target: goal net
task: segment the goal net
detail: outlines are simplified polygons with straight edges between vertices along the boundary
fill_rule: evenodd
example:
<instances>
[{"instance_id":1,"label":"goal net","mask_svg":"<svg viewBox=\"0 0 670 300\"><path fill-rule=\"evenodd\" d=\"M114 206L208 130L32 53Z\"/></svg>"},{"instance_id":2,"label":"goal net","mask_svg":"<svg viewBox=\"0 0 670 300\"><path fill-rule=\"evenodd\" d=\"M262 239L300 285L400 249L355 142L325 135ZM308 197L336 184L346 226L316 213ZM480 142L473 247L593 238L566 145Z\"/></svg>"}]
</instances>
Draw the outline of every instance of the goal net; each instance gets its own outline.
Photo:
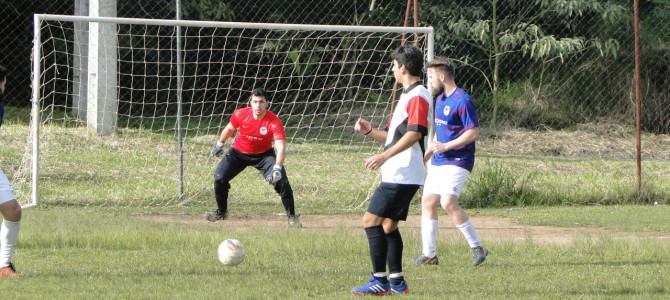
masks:
<instances>
[{"instance_id":1,"label":"goal net","mask_svg":"<svg viewBox=\"0 0 670 300\"><path fill-rule=\"evenodd\" d=\"M32 135L21 172L17 173L17 190L23 201L51 205L167 207L174 206L215 207L213 192L213 173L219 160L207 157L234 109L247 106L251 89L262 87L270 93L270 110L278 115L286 127L288 148L285 165L294 193L298 210L346 210L359 207L378 181L377 172L365 170L363 160L381 148L372 140L354 133L353 125L357 118L365 117L377 127L384 127L389 118L394 84L390 53L400 45L403 34L417 34L419 47L431 56L432 28L370 27L212 22L36 15L33 92ZM231 181L230 209L250 208L254 211L282 211L279 198L252 166Z\"/></svg>"}]
</instances>

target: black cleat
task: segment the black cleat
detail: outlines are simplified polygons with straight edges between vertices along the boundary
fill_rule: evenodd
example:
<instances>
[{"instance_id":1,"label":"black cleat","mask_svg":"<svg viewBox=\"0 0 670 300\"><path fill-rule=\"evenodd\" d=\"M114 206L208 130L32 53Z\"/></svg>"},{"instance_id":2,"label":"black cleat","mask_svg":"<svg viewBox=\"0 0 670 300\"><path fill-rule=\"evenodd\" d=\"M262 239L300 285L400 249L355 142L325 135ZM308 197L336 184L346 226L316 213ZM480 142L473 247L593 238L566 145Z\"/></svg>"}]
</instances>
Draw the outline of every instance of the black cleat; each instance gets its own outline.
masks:
<instances>
[{"instance_id":1,"label":"black cleat","mask_svg":"<svg viewBox=\"0 0 670 300\"><path fill-rule=\"evenodd\" d=\"M485 261L488 254L488 250L487 249L482 247L483 246L480 246L472 248L473 258L473 259L472 263L474 267L476 267L483 263Z\"/></svg>"},{"instance_id":2,"label":"black cleat","mask_svg":"<svg viewBox=\"0 0 670 300\"><path fill-rule=\"evenodd\" d=\"M227 217L227 212L221 213L217 208L217 210L210 212L205 213L205 215L204 216L207 221L214 222L226 219Z\"/></svg>"}]
</instances>

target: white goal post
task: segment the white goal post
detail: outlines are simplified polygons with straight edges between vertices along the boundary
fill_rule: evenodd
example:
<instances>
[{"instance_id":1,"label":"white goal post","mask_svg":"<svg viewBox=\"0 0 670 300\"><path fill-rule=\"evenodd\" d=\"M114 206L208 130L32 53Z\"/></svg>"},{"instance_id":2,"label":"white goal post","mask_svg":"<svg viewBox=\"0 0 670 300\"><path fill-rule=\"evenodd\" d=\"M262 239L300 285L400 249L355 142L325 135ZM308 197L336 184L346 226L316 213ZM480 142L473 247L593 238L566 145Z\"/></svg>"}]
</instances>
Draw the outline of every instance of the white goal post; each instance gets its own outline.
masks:
<instances>
[{"instance_id":1,"label":"white goal post","mask_svg":"<svg viewBox=\"0 0 670 300\"><path fill-rule=\"evenodd\" d=\"M402 34L416 34L419 48L423 50L427 60L433 59L433 27L389 27L248 23L94 17L36 14L34 18L34 33L32 85L31 144L23 160L30 170L17 175L27 184L16 191L30 194L28 206L44 203L51 205L156 206L197 205L214 206L211 175L217 163L206 156L234 109L244 106L252 88L263 87L270 93L271 108L286 125L288 147L286 166L296 197L296 206L310 206L310 198L324 198L329 208L346 210L367 196L376 174L365 171L360 160L379 149L371 140L353 133L352 126L357 117L367 117L378 127L384 127L390 113L393 80L390 53L402 44ZM231 203L248 201L260 207L275 196L251 167L232 182Z\"/></svg>"}]
</instances>

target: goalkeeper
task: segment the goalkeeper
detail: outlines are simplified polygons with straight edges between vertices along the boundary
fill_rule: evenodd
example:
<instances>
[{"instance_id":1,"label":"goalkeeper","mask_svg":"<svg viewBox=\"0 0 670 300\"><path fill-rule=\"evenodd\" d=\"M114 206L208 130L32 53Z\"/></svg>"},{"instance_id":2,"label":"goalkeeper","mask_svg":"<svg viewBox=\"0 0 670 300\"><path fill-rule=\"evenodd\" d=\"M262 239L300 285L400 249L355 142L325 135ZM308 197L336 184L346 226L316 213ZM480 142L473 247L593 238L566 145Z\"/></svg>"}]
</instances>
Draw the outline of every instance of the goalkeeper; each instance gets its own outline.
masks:
<instances>
[{"instance_id":1,"label":"goalkeeper","mask_svg":"<svg viewBox=\"0 0 670 300\"><path fill-rule=\"evenodd\" d=\"M227 218L227 204L230 187L230 181L248 166L254 166L273 187L280 196L288 217L288 223L290 227L300 228L302 226L295 212L293 192L283 166L285 157L286 144L284 127L277 115L267 109L269 105L265 89L257 88L252 91L249 101L249 107L238 109L234 111L229 122L223 130L210 156L217 157L222 154L225 142L237 132L230 148L225 154L219 163L214 175L214 188L218 210L204 214L207 220L213 222Z\"/></svg>"}]
</instances>

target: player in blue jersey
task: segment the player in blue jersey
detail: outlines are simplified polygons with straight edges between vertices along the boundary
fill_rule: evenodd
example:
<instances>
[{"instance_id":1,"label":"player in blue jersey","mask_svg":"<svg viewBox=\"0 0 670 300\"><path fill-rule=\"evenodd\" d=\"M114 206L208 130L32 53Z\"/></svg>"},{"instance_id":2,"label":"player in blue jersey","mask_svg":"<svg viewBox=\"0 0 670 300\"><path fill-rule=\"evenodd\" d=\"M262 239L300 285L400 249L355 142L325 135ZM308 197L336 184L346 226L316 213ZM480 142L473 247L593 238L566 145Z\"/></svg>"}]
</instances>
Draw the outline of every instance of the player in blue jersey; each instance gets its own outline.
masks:
<instances>
[{"instance_id":1,"label":"player in blue jersey","mask_svg":"<svg viewBox=\"0 0 670 300\"><path fill-rule=\"evenodd\" d=\"M475 142L479 133L479 125L477 111L470 95L456 85L454 80L455 68L447 58L437 57L426 66L433 96L437 95L435 99L434 119L435 125L435 135L424 157L426 161L431 160L428 164L427 174L422 197L422 217L421 224L422 246L422 254L415 260L416 264L437 265L438 261L436 250L438 221L438 207L442 207L465 238L472 250L474 266L478 266L485 261L488 252L483 246L466 212L460 207L458 199L474 165L475 159Z\"/></svg>"},{"instance_id":2,"label":"player in blue jersey","mask_svg":"<svg viewBox=\"0 0 670 300\"><path fill-rule=\"evenodd\" d=\"M16 271L11 261L15 248L17 242L20 225L21 215L21 207L17 201L9 181L0 168L0 213L2 214L3 220L0 226L0 277L18 276L21 274ZM5 89L7 70L2 66L0 66L0 125L1 127L4 115L3 98Z\"/></svg>"}]
</instances>

